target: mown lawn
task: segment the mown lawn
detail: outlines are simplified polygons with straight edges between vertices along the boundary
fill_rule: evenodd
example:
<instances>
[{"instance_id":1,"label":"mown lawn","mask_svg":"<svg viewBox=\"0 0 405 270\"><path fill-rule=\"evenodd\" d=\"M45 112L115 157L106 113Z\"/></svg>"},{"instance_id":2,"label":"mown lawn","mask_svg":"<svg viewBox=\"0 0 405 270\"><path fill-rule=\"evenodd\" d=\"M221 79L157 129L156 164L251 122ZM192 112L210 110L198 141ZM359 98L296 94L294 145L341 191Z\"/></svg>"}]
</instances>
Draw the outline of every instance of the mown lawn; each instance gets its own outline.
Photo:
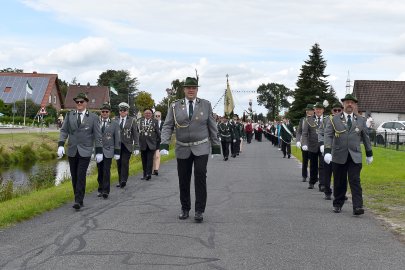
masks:
<instances>
[{"instance_id":1,"label":"mown lawn","mask_svg":"<svg viewBox=\"0 0 405 270\"><path fill-rule=\"evenodd\" d=\"M374 158L372 165L366 165L364 147L363 150L363 167L361 173L361 181L363 192L365 206L373 210L373 212L386 218L399 226L395 229L405 234L405 167L404 163L405 159L405 152L375 147L374 146L373 151ZM291 153L298 159L302 161L301 151L294 146Z\"/></svg>"},{"instance_id":2,"label":"mown lawn","mask_svg":"<svg viewBox=\"0 0 405 270\"><path fill-rule=\"evenodd\" d=\"M59 132L27 133L10 133L8 134L0 134L0 147L3 147L3 151L9 153L13 151L17 147L24 145L30 145L34 150L40 147L41 144L46 144L55 149L55 153L57 150L57 142L59 138Z\"/></svg>"}]
</instances>

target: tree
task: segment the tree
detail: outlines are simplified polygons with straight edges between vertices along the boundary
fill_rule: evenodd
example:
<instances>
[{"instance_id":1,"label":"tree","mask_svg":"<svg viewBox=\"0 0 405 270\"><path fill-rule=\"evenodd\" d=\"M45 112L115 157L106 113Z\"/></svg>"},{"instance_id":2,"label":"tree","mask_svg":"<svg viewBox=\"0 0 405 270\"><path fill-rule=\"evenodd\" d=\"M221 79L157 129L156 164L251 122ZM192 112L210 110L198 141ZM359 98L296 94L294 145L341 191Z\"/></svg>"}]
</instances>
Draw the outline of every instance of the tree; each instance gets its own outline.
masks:
<instances>
[{"instance_id":1,"label":"tree","mask_svg":"<svg viewBox=\"0 0 405 270\"><path fill-rule=\"evenodd\" d=\"M134 115L135 111L134 104L133 99L134 101L134 96L138 90L137 88L138 82L137 78L131 78L129 72L125 70L108 70L100 74L98 81L97 79L97 84L100 86L112 86L118 91L118 95L111 93L111 107L113 112L118 116L118 104L122 102L127 102L130 106L130 112L129 110L130 115Z\"/></svg>"},{"instance_id":2,"label":"tree","mask_svg":"<svg viewBox=\"0 0 405 270\"><path fill-rule=\"evenodd\" d=\"M183 88L184 82L185 81L181 81L178 79L174 80L173 80L171 84L172 85L172 89L175 91L176 95L176 99L180 99L185 98L184 87Z\"/></svg>"},{"instance_id":3,"label":"tree","mask_svg":"<svg viewBox=\"0 0 405 270\"><path fill-rule=\"evenodd\" d=\"M13 68L15 69L11 68L7 68L0 70L0 73L7 73L5 72L9 73L13 73L11 72L18 73L22 73L24 72L23 69L21 69Z\"/></svg>"},{"instance_id":4,"label":"tree","mask_svg":"<svg viewBox=\"0 0 405 270\"><path fill-rule=\"evenodd\" d=\"M275 83L268 83L267 85L263 84L258 87L257 91L258 95L257 100L259 105L263 105L268 111L270 115L270 120L273 121L279 113L281 108L287 108L290 106L290 102L288 101L288 97L292 96L292 91L283 85Z\"/></svg>"},{"instance_id":5,"label":"tree","mask_svg":"<svg viewBox=\"0 0 405 270\"><path fill-rule=\"evenodd\" d=\"M66 81L62 81L62 80L58 78L58 82L59 88L61 92L62 96L62 99L65 100L68 89L68 83Z\"/></svg>"},{"instance_id":6,"label":"tree","mask_svg":"<svg viewBox=\"0 0 405 270\"><path fill-rule=\"evenodd\" d=\"M330 91L329 85L326 79L329 76L324 74L326 66L326 62L323 58L322 51L316 42L312 47L310 51L309 59L305 61L301 68L301 72L296 83L297 87L293 95L294 99L288 113L288 116L294 125L298 124L299 120L304 115L304 109L307 104L314 104L317 102L327 100L331 104L336 98L333 92Z\"/></svg>"},{"instance_id":7,"label":"tree","mask_svg":"<svg viewBox=\"0 0 405 270\"><path fill-rule=\"evenodd\" d=\"M32 99L27 99L26 102L26 118L30 118L32 119L36 116L40 109L40 105L36 104ZM15 103L17 110L16 116L24 116L24 111L25 101L23 100L18 100L20 101L16 101Z\"/></svg>"},{"instance_id":8,"label":"tree","mask_svg":"<svg viewBox=\"0 0 405 270\"><path fill-rule=\"evenodd\" d=\"M145 109L154 107L154 101L150 93L143 91L140 92L136 94L134 102L135 103L136 111L138 111L143 112L144 110Z\"/></svg>"}]
</instances>

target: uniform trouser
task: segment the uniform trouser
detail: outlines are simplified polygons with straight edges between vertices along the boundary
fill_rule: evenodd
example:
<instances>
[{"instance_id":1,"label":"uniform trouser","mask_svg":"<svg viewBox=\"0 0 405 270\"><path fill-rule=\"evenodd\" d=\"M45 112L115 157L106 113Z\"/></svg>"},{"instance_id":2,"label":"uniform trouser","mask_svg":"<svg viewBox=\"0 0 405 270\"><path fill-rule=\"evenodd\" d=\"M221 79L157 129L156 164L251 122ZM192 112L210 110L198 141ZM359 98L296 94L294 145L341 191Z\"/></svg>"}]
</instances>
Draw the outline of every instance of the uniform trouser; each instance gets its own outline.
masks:
<instances>
[{"instance_id":1,"label":"uniform trouser","mask_svg":"<svg viewBox=\"0 0 405 270\"><path fill-rule=\"evenodd\" d=\"M331 186L332 168L332 164L328 164L324 162L324 186L325 188L324 193L327 195L331 195L332 193Z\"/></svg>"},{"instance_id":2,"label":"uniform trouser","mask_svg":"<svg viewBox=\"0 0 405 270\"><path fill-rule=\"evenodd\" d=\"M240 149L241 139L236 139L236 142L233 142L233 152L236 156L237 155L240 153Z\"/></svg>"},{"instance_id":3,"label":"uniform trouser","mask_svg":"<svg viewBox=\"0 0 405 270\"><path fill-rule=\"evenodd\" d=\"M127 150L127 149L124 144L121 144L121 149L120 158L121 159L117 160L117 167L119 179L119 183L126 183L128 178L129 172L129 161L131 156L131 152Z\"/></svg>"},{"instance_id":4,"label":"uniform trouser","mask_svg":"<svg viewBox=\"0 0 405 270\"><path fill-rule=\"evenodd\" d=\"M75 197L75 202L78 203L83 203L84 195L85 195L86 181L86 175L87 171L90 161L90 157L82 157L80 156L78 150L75 157L69 157L69 163L72 181L72 184Z\"/></svg>"},{"instance_id":5,"label":"uniform trouser","mask_svg":"<svg viewBox=\"0 0 405 270\"><path fill-rule=\"evenodd\" d=\"M260 143L262 140L262 132L258 132L257 135L257 139Z\"/></svg>"},{"instance_id":6,"label":"uniform trouser","mask_svg":"<svg viewBox=\"0 0 405 270\"><path fill-rule=\"evenodd\" d=\"M195 156L192 152L188 159L177 159L177 167L179 180L180 196L180 201L182 206L182 210L188 211L191 209L190 188L191 179L193 163L194 163L194 174L195 196L195 211L201 212L205 211L207 196L206 177L207 169L208 155Z\"/></svg>"},{"instance_id":7,"label":"uniform trouser","mask_svg":"<svg viewBox=\"0 0 405 270\"><path fill-rule=\"evenodd\" d=\"M307 151L303 151L301 148L303 162L302 163L302 176L303 178L307 178L308 176L308 166L309 156L309 152Z\"/></svg>"},{"instance_id":8,"label":"uniform trouser","mask_svg":"<svg viewBox=\"0 0 405 270\"><path fill-rule=\"evenodd\" d=\"M108 194L110 193L110 172L112 160L112 158L107 158L103 155L103 160L99 163L97 164L98 172L98 179L97 177L98 183L98 191L99 193Z\"/></svg>"},{"instance_id":9,"label":"uniform trouser","mask_svg":"<svg viewBox=\"0 0 405 270\"><path fill-rule=\"evenodd\" d=\"M143 171L143 176L150 176L152 173L153 162L153 158L155 153L155 150L151 150L147 145L146 150L141 150L141 156Z\"/></svg>"},{"instance_id":10,"label":"uniform trouser","mask_svg":"<svg viewBox=\"0 0 405 270\"><path fill-rule=\"evenodd\" d=\"M225 157L229 157L229 150L230 142L227 142L223 140L221 140L222 152L222 153L224 157L225 159Z\"/></svg>"},{"instance_id":11,"label":"uniform trouser","mask_svg":"<svg viewBox=\"0 0 405 270\"><path fill-rule=\"evenodd\" d=\"M282 139L281 145L282 151L284 158L286 155L290 156L291 154L291 143L284 142Z\"/></svg>"},{"instance_id":12,"label":"uniform trouser","mask_svg":"<svg viewBox=\"0 0 405 270\"><path fill-rule=\"evenodd\" d=\"M333 190L334 196L333 206L342 207L345 201L345 197L347 190L347 181L349 181L352 197L353 208L358 208L363 207L362 190L360 180L360 174L362 167L362 163L354 163L349 153L345 164L339 164L332 162L332 166L334 179L334 186Z\"/></svg>"},{"instance_id":13,"label":"uniform trouser","mask_svg":"<svg viewBox=\"0 0 405 270\"><path fill-rule=\"evenodd\" d=\"M251 143L253 135L251 132L250 132L246 134L247 139L247 143Z\"/></svg>"},{"instance_id":14,"label":"uniform trouser","mask_svg":"<svg viewBox=\"0 0 405 270\"><path fill-rule=\"evenodd\" d=\"M310 179L309 183L311 184L315 184L318 180L319 178L319 185L324 185L324 178L323 163L324 165L323 156L319 149L317 152L309 152L310 168Z\"/></svg>"}]
</instances>

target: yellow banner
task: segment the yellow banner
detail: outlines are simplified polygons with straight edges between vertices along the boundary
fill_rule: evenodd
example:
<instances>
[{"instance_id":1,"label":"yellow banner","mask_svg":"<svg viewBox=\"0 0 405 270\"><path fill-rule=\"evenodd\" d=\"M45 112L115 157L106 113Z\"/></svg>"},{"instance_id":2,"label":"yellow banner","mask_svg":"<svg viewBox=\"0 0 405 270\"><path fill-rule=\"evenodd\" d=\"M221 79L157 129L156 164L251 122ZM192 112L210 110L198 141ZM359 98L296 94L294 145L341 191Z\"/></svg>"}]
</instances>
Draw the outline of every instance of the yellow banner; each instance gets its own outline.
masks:
<instances>
[{"instance_id":1,"label":"yellow banner","mask_svg":"<svg viewBox=\"0 0 405 270\"><path fill-rule=\"evenodd\" d=\"M234 103L232 93L230 88L228 78L227 81L227 87L225 95L224 104L224 111L225 115L230 115L231 113L234 109Z\"/></svg>"}]
</instances>

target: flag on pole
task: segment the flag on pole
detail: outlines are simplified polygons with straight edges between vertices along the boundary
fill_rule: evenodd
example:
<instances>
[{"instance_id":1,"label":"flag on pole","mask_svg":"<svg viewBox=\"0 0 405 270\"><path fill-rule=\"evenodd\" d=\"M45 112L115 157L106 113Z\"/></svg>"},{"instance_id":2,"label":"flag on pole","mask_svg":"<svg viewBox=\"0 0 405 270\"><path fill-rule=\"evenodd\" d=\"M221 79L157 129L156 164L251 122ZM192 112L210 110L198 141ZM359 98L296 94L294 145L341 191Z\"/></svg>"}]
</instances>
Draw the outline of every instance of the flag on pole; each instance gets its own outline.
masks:
<instances>
[{"instance_id":1,"label":"flag on pole","mask_svg":"<svg viewBox=\"0 0 405 270\"><path fill-rule=\"evenodd\" d=\"M228 78L227 79L227 88L225 93L224 106L224 111L225 115L229 115L233 112L234 108L234 103L232 94L229 83Z\"/></svg>"},{"instance_id":2,"label":"flag on pole","mask_svg":"<svg viewBox=\"0 0 405 270\"><path fill-rule=\"evenodd\" d=\"M29 83L27 79L26 86L26 91L28 94L32 94L34 92L32 90L34 89L32 87Z\"/></svg>"},{"instance_id":3,"label":"flag on pole","mask_svg":"<svg viewBox=\"0 0 405 270\"><path fill-rule=\"evenodd\" d=\"M118 93L116 89L111 85L110 87L110 91L116 95L118 95Z\"/></svg>"}]
</instances>

